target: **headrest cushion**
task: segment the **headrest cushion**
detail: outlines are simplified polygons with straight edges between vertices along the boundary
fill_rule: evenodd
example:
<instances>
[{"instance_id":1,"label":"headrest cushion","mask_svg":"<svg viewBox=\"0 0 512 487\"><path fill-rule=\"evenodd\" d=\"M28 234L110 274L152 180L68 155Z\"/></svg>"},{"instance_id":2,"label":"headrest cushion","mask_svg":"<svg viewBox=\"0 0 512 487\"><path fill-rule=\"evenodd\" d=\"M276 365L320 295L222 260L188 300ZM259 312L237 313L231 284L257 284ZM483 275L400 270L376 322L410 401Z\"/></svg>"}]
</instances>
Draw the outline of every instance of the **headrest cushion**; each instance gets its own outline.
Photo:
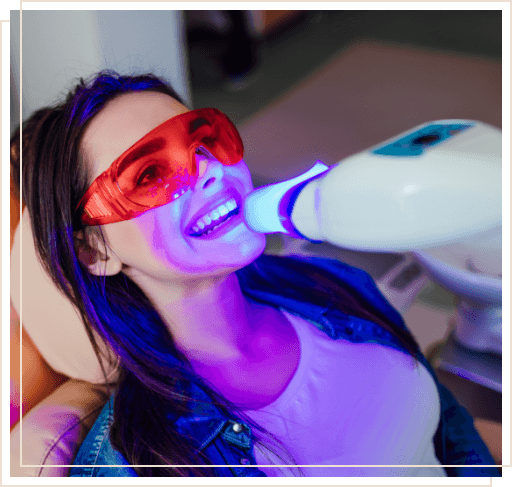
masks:
<instances>
[{"instance_id":1,"label":"headrest cushion","mask_svg":"<svg viewBox=\"0 0 512 487\"><path fill-rule=\"evenodd\" d=\"M38 261L35 250L28 211L25 209L15 234L13 248L11 254L11 299L14 307L21 318L23 326L46 361L54 370L75 379L91 382L96 384L104 383L104 377L82 321L78 313L66 297L59 292ZM115 367L109 365L105 359L105 365L109 381L114 381L117 374ZM95 333L100 349L107 350L105 343ZM22 271L20 280L20 258Z\"/></svg>"}]
</instances>

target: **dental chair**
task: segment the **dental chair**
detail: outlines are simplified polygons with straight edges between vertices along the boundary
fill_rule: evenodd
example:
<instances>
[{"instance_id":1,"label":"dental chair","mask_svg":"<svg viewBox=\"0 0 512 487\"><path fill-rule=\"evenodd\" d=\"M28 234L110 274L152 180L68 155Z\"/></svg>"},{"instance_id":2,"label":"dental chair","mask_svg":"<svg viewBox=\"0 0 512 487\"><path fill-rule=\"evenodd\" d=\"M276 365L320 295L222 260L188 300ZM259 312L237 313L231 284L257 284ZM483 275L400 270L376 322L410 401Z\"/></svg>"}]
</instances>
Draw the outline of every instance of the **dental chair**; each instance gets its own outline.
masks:
<instances>
[{"instance_id":1,"label":"dental chair","mask_svg":"<svg viewBox=\"0 0 512 487\"><path fill-rule=\"evenodd\" d=\"M60 477L68 475L70 467L79 448L108 398L102 371L78 314L64 296L60 294L37 261L28 213L26 208L12 238L11 265L11 336L19 323L20 309L22 304L23 333L20 333L23 344L23 369L40 369L39 379L52 380L55 376L63 378L56 381L58 386L45 394L34 389L42 386L35 381L28 381L24 373L21 388L24 402L35 396L41 400L32 407L12 429L10 441L11 449L10 475L14 477ZM108 380L114 382L116 377L115 365L110 366L105 362ZM20 259L22 257L22 301L20 297ZM11 390L11 410L16 399ZM15 373L11 369L11 389ZM46 368L55 374L43 373ZM20 226L23 234L20 242Z\"/></svg>"},{"instance_id":2,"label":"dental chair","mask_svg":"<svg viewBox=\"0 0 512 487\"><path fill-rule=\"evenodd\" d=\"M68 379L38 402L11 431L11 449L10 476L15 477L68 477L70 467L79 448L108 398L101 369L80 319L65 297L60 294L43 271L36 257L27 209L11 240L13 244L11 255L11 303L12 322L16 321L22 304L23 327L29 338L29 346L33 347L32 356L39 354L42 358L40 362L35 361L28 366L38 368L45 362L53 371ZM501 464L501 439L501 425L483 420L475 419L475 425L491 452L497 464ZM114 382L117 375L116 366L105 363L108 380ZM34 384L22 383L23 396L30 396ZM20 298L20 259L22 255L23 302ZM23 362L31 355L23 353ZM20 226L22 230L22 247L20 240Z\"/></svg>"}]
</instances>

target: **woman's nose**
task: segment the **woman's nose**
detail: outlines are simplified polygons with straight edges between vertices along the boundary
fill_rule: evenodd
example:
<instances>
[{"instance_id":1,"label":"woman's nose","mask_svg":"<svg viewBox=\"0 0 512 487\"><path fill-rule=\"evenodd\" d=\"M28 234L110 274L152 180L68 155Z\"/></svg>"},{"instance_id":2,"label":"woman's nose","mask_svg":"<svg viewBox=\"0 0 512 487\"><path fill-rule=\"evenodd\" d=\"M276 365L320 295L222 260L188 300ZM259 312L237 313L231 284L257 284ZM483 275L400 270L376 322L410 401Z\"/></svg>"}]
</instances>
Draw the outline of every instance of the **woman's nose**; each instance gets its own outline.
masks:
<instances>
[{"instance_id":1,"label":"woman's nose","mask_svg":"<svg viewBox=\"0 0 512 487\"><path fill-rule=\"evenodd\" d=\"M199 162L198 173L198 179L204 178L203 177L207 169L208 163L209 161L205 158L200 158Z\"/></svg>"},{"instance_id":2,"label":"woman's nose","mask_svg":"<svg viewBox=\"0 0 512 487\"><path fill-rule=\"evenodd\" d=\"M223 166L221 162L213 158L209 158L201 157L198 161L198 177L196 185L197 188L205 189L216 182L223 178Z\"/></svg>"}]
</instances>

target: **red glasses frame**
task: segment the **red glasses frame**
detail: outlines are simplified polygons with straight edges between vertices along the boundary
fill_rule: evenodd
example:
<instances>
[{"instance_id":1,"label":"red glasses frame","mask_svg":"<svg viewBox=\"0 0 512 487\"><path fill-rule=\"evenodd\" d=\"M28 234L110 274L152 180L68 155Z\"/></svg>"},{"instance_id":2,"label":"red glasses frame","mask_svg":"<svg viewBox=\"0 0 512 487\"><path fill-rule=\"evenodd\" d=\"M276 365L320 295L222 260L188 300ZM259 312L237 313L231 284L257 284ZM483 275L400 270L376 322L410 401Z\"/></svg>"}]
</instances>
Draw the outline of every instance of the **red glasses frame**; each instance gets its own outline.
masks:
<instances>
[{"instance_id":1,"label":"red glasses frame","mask_svg":"<svg viewBox=\"0 0 512 487\"><path fill-rule=\"evenodd\" d=\"M190 111L167 120L144 136L114 161L110 167L94 180L76 207L76 212L81 211L81 220L84 225L100 225L132 219L149 210L166 204L176 199L197 181L196 151L201 148L205 150L224 165L234 165L242 160L244 150L241 138L236 128L226 115L213 107Z\"/></svg>"}]
</instances>

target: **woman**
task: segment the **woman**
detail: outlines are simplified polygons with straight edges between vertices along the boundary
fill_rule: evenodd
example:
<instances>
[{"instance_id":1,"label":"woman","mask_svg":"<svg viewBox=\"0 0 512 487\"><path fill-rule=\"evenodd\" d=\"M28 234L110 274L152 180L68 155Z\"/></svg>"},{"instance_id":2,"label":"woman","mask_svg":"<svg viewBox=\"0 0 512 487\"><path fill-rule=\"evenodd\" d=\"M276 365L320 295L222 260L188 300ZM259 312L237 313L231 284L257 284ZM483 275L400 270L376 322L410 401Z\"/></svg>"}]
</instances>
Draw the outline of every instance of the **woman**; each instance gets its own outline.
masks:
<instances>
[{"instance_id":1,"label":"woman","mask_svg":"<svg viewBox=\"0 0 512 487\"><path fill-rule=\"evenodd\" d=\"M499 475L497 468L441 468L441 464L495 464L472 425L471 418L442 386L397 312L383 298L367 274L338 262L322 259L282 258L262 255L266 238L246 227L240 210L244 198L253 188L238 132L225 116L213 109L189 111L170 88L153 76L125 77L103 72L87 84L82 80L62 105L38 111L23 127L23 196L29 210L37 253L55 283L77 307L94 345L93 328L109 344L119 363L120 375L113 394L78 453L70 476L219 476L305 475L309 476L388 475ZM19 181L19 151L15 134L11 149L14 180ZM398 468L300 467L296 465L402 465Z\"/></svg>"}]
</instances>

